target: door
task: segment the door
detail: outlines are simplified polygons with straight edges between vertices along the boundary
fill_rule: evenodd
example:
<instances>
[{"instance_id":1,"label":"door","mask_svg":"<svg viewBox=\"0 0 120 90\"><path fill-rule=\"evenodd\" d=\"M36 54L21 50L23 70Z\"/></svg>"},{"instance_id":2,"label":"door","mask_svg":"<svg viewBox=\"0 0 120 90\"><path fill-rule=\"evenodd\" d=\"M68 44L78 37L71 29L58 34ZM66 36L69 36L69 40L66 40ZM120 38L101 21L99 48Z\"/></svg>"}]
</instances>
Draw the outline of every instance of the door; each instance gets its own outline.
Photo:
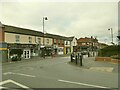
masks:
<instances>
[{"instance_id":1,"label":"door","mask_svg":"<svg viewBox=\"0 0 120 90\"><path fill-rule=\"evenodd\" d=\"M26 59L30 59L30 50L24 50L24 58Z\"/></svg>"}]
</instances>

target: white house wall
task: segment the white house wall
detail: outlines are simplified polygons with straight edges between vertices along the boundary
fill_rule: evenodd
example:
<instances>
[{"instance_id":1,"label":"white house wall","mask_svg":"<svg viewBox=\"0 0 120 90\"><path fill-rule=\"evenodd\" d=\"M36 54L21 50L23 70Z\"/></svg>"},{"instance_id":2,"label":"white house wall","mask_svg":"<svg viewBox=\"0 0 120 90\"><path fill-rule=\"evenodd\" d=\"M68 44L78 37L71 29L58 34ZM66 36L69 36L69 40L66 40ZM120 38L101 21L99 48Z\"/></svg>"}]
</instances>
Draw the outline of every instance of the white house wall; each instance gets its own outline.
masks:
<instances>
[{"instance_id":1,"label":"white house wall","mask_svg":"<svg viewBox=\"0 0 120 90\"><path fill-rule=\"evenodd\" d=\"M53 41L52 43L52 38L46 38L44 39L45 41L45 45L52 45ZM47 43L47 39L49 39L49 43Z\"/></svg>"},{"instance_id":2,"label":"white house wall","mask_svg":"<svg viewBox=\"0 0 120 90\"><path fill-rule=\"evenodd\" d=\"M19 34L9 33L5 32L5 42L10 43L16 43L16 35L19 35L20 37L20 42L19 43L25 44L29 44L29 37L32 37L32 43L30 44L36 44L35 37L36 36L25 35Z\"/></svg>"}]
</instances>

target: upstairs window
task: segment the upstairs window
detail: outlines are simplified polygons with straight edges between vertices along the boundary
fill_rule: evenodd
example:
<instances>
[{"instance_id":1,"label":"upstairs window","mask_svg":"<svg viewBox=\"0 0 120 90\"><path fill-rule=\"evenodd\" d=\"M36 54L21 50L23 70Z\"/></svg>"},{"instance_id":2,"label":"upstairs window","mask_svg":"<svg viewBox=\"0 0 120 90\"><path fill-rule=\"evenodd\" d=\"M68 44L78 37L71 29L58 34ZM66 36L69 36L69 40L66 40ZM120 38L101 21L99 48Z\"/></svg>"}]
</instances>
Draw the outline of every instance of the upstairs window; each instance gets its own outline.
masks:
<instances>
[{"instance_id":1,"label":"upstairs window","mask_svg":"<svg viewBox=\"0 0 120 90\"><path fill-rule=\"evenodd\" d=\"M62 40L62 45L64 45L64 40Z\"/></svg>"},{"instance_id":2,"label":"upstairs window","mask_svg":"<svg viewBox=\"0 0 120 90\"><path fill-rule=\"evenodd\" d=\"M68 45L68 41L65 41L65 45Z\"/></svg>"},{"instance_id":3,"label":"upstairs window","mask_svg":"<svg viewBox=\"0 0 120 90\"><path fill-rule=\"evenodd\" d=\"M37 38L38 45L39 44L41 44L41 38Z\"/></svg>"},{"instance_id":4,"label":"upstairs window","mask_svg":"<svg viewBox=\"0 0 120 90\"><path fill-rule=\"evenodd\" d=\"M48 40L47 38L46 43L49 44L49 39Z\"/></svg>"},{"instance_id":5,"label":"upstairs window","mask_svg":"<svg viewBox=\"0 0 120 90\"><path fill-rule=\"evenodd\" d=\"M17 43L21 42L20 41L20 36L18 35L15 36L16 42Z\"/></svg>"},{"instance_id":6,"label":"upstairs window","mask_svg":"<svg viewBox=\"0 0 120 90\"><path fill-rule=\"evenodd\" d=\"M29 41L29 43L32 43L32 37L28 37Z\"/></svg>"},{"instance_id":7,"label":"upstairs window","mask_svg":"<svg viewBox=\"0 0 120 90\"><path fill-rule=\"evenodd\" d=\"M58 45L60 45L60 38L58 41Z\"/></svg>"},{"instance_id":8,"label":"upstairs window","mask_svg":"<svg viewBox=\"0 0 120 90\"><path fill-rule=\"evenodd\" d=\"M54 39L54 44L56 44L56 39Z\"/></svg>"}]
</instances>

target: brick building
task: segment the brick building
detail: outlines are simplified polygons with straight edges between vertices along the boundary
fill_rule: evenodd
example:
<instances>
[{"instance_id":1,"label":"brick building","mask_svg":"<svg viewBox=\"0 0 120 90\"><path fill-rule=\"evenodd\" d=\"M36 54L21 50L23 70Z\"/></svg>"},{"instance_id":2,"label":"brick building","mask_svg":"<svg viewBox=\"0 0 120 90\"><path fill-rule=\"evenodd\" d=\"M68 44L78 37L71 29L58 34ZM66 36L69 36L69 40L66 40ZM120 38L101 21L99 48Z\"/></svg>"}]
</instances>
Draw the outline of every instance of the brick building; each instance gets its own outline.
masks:
<instances>
[{"instance_id":1,"label":"brick building","mask_svg":"<svg viewBox=\"0 0 120 90\"><path fill-rule=\"evenodd\" d=\"M91 35L91 38L86 37L84 38L79 38L77 41L77 45L78 43L77 47L78 51L83 52L85 54L89 53L90 55L91 53L91 56L97 55L96 54L98 47L99 43L98 45L98 41L95 37L94 39Z\"/></svg>"},{"instance_id":2,"label":"brick building","mask_svg":"<svg viewBox=\"0 0 120 90\"><path fill-rule=\"evenodd\" d=\"M6 46L7 53L8 51L7 57L9 61L16 53L17 55L17 52L22 53L19 55L20 59L29 59L36 56L40 56L41 58L42 54L45 54L46 56L51 55L52 51L54 51L54 53L59 55L62 54L70 54L71 52L71 46L72 38L58 35L46 33L45 35L41 32L29 29L23 28L7 25L3 25L2 25L1 23L2 27L2 28L0 30L0 36L3 38L0 38L0 41L5 42L6 42L7 48ZM3 27L4 26L4 29Z\"/></svg>"}]
</instances>

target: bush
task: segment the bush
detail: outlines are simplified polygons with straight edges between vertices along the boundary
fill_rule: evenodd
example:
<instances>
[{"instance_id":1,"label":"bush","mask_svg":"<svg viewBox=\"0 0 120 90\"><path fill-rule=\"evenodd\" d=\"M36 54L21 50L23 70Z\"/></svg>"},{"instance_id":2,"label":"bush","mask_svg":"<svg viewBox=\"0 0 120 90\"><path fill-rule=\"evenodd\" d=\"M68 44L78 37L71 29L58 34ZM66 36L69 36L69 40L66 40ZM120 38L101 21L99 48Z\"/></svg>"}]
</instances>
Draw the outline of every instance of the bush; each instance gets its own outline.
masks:
<instances>
[{"instance_id":1,"label":"bush","mask_svg":"<svg viewBox=\"0 0 120 90\"><path fill-rule=\"evenodd\" d=\"M113 46L109 46L99 50L98 52L98 56L108 57L112 56L117 55L120 53L120 45L111 45Z\"/></svg>"},{"instance_id":2,"label":"bush","mask_svg":"<svg viewBox=\"0 0 120 90\"><path fill-rule=\"evenodd\" d=\"M116 59L120 59L120 55L115 55L111 56L111 58Z\"/></svg>"}]
</instances>

